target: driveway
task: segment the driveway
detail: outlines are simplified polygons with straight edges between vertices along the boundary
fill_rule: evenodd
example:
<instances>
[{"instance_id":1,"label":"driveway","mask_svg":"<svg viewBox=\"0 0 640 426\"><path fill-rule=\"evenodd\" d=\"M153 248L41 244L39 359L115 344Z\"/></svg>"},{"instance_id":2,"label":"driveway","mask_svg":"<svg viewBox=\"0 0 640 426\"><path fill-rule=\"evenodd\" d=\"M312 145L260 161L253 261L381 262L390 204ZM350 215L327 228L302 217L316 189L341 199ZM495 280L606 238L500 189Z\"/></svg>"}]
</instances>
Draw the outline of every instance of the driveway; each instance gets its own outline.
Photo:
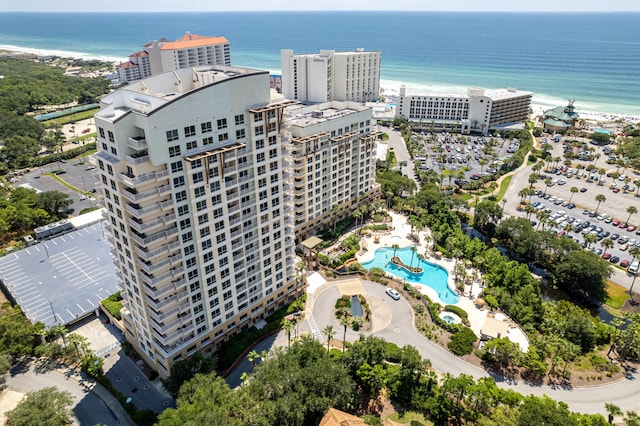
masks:
<instances>
[{"instance_id":1,"label":"driveway","mask_svg":"<svg viewBox=\"0 0 640 426\"><path fill-rule=\"evenodd\" d=\"M468 374L477 379L490 375L484 370L470 364L429 340L416 330L412 310L405 298L398 301L393 300L384 293L385 288L377 283L362 281L368 297L372 296L380 298L389 306L391 317L387 325L373 334L399 346L410 345L416 347L423 357L430 359L434 368L440 372L456 375ZM500 387L512 389L525 395L532 394L541 396L545 394L557 400L566 402L572 411L584 413L595 413L606 414L604 407L605 402L613 402L624 410L640 410L640 400L636 397L640 392L640 383L634 375L628 379L624 379L608 385L569 389L530 385L522 382L504 382L501 377L494 377ZM337 332L335 337L341 339L343 330L335 318L334 312L335 301L341 295L336 285L331 285L316 296L313 308L313 316L320 330L331 324ZM350 330L347 334L347 340L355 341L360 335Z\"/></svg>"},{"instance_id":2,"label":"driveway","mask_svg":"<svg viewBox=\"0 0 640 426\"><path fill-rule=\"evenodd\" d=\"M76 376L66 375L54 369L46 368L38 368L34 365L28 364L19 364L12 369L7 383L9 389L16 392L25 393L53 386L62 391L69 391L73 397L72 409L75 417L73 421L73 425L87 425L102 424L111 426L120 424L108 406L97 396L89 383L83 384Z\"/></svg>"}]
</instances>

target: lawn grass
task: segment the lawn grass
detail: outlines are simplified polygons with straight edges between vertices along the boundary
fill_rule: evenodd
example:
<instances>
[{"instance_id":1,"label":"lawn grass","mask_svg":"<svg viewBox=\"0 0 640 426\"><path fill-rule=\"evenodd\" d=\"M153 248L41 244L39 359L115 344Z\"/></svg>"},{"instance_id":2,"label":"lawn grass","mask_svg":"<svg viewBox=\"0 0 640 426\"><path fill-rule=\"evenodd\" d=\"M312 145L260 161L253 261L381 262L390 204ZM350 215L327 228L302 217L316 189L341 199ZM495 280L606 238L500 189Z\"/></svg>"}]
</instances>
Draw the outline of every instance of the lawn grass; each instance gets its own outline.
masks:
<instances>
[{"instance_id":1,"label":"lawn grass","mask_svg":"<svg viewBox=\"0 0 640 426\"><path fill-rule=\"evenodd\" d=\"M625 302L629 297L628 293L626 288L617 284L613 283L612 281L606 280L605 285L605 289L606 295L605 300L605 304L610 307L614 309L619 309L623 306Z\"/></svg>"},{"instance_id":2,"label":"lawn grass","mask_svg":"<svg viewBox=\"0 0 640 426\"><path fill-rule=\"evenodd\" d=\"M432 426L435 424L427 419L420 413L412 411L404 411L406 412L392 414L389 418L394 421L403 424L408 424L414 421L420 422L420 424L427 426Z\"/></svg>"},{"instance_id":3,"label":"lawn grass","mask_svg":"<svg viewBox=\"0 0 640 426\"><path fill-rule=\"evenodd\" d=\"M45 125L56 123L54 124L62 125L77 121L86 119L91 118L98 112L100 108L99 107L94 109L83 111L75 113L61 117L49 120L44 121L41 123Z\"/></svg>"},{"instance_id":4,"label":"lawn grass","mask_svg":"<svg viewBox=\"0 0 640 426\"><path fill-rule=\"evenodd\" d=\"M504 180L501 182L499 191L496 197L497 202L501 201L505 194L511 181L513 176L511 175L507 175Z\"/></svg>"}]
</instances>

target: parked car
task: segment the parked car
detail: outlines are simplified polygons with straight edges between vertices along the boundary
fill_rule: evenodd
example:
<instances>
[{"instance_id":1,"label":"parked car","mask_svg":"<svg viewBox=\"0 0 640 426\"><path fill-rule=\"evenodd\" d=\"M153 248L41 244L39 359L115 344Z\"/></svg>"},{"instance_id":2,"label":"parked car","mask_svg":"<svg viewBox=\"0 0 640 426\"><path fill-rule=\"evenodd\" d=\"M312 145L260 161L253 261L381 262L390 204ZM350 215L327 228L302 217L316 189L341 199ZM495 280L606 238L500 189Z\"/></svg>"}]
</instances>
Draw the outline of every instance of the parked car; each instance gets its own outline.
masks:
<instances>
[{"instance_id":1,"label":"parked car","mask_svg":"<svg viewBox=\"0 0 640 426\"><path fill-rule=\"evenodd\" d=\"M640 266L640 262L636 260L628 267L628 271L635 274L636 273L637 273Z\"/></svg>"},{"instance_id":2,"label":"parked car","mask_svg":"<svg viewBox=\"0 0 640 426\"><path fill-rule=\"evenodd\" d=\"M397 290L396 290L392 288L386 288L385 292L393 299L396 300L400 300L400 295Z\"/></svg>"},{"instance_id":3,"label":"parked car","mask_svg":"<svg viewBox=\"0 0 640 426\"><path fill-rule=\"evenodd\" d=\"M621 261L620 264L621 267L626 268L629 266L630 262L629 260L625 259Z\"/></svg>"},{"instance_id":4,"label":"parked car","mask_svg":"<svg viewBox=\"0 0 640 426\"><path fill-rule=\"evenodd\" d=\"M609 259L610 263L611 263L615 264L621 259L617 256L613 256Z\"/></svg>"}]
</instances>

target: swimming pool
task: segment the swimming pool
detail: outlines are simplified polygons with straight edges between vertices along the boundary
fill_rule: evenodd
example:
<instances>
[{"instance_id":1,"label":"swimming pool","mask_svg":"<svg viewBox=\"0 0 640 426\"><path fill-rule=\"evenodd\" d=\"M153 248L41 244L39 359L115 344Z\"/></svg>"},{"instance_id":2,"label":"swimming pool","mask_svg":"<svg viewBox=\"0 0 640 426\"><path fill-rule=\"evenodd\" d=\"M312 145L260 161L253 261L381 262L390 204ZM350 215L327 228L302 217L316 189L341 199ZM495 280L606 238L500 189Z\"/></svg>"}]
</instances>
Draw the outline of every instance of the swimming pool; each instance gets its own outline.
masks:
<instances>
[{"instance_id":1,"label":"swimming pool","mask_svg":"<svg viewBox=\"0 0 640 426\"><path fill-rule=\"evenodd\" d=\"M404 239L400 236L395 235L390 237L389 236L389 241L395 243L401 242Z\"/></svg>"},{"instance_id":2,"label":"swimming pool","mask_svg":"<svg viewBox=\"0 0 640 426\"><path fill-rule=\"evenodd\" d=\"M381 268L386 272L403 279L410 283L424 285L433 289L437 294L440 300L447 304L454 304L458 302L459 298L449 287L447 283L448 279L448 273L444 268L426 261L418 259L417 253L414 254L412 266L418 266L424 270L421 274L415 274L393 264L389 261L394 254L394 249L387 247L376 249L374 259L368 262L363 263L362 266L368 270L375 267ZM396 249L396 254L402 261L406 265L410 265L412 256L411 247Z\"/></svg>"},{"instance_id":3,"label":"swimming pool","mask_svg":"<svg viewBox=\"0 0 640 426\"><path fill-rule=\"evenodd\" d=\"M592 128L593 132L602 133L609 135L611 134L611 131L609 130L598 128Z\"/></svg>"}]
</instances>

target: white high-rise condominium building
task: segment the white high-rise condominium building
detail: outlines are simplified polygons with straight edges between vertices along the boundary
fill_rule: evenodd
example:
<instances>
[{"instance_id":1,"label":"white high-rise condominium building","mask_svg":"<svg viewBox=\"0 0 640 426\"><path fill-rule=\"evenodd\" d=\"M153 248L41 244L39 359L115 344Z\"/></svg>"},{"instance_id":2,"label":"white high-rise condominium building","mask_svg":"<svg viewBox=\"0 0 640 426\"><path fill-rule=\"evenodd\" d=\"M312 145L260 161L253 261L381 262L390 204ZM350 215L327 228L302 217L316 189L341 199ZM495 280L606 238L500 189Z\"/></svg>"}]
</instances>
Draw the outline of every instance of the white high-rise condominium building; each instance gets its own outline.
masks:
<instances>
[{"instance_id":1,"label":"white high-rise condominium building","mask_svg":"<svg viewBox=\"0 0 640 426\"><path fill-rule=\"evenodd\" d=\"M225 37L217 36L202 36L187 32L184 36L174 41L169 41L164 38L158 41L153 41L146 44L141 51L131 54L128 61L118 64L116 68L120 82L124 83L146 78L163 72L201 65L230 65L230 51L229 42Z\"/></svg>"},{"instance_id":2,"label":"white high-rise condominium building","mask_svg":"<svg viewBox=\"0 0 640 426\"><path fill-rule=\"evenodd\" d=\"M370 52L360 48L356 51L338 52L331 50L322 50L316 54L294 54L292 50L281 50L281 59L283 95L288 99L296 100L307 103L315 103L331 101L351 101L363 103L376 101L379 97L381 58L381 52Z\"/></svg>"},{"instance_id":3,"label":"white high-rise condominium building","mask_svg":"<svg viewBox=\"0 0 640 426\"><path fill-rule=\"evenodd\" d=\"M380 186L375 181L376 142L377 132L372 131L372 109L355 102L342 102L334 101L305 107L293 106L286 109L287 132L291 134L291 155L292 159L296 240L300 242L330 226L335 221L352 214L354 210L379 198Z\"/></svg>"},{"instance_id":4,"label":"white high-rise condominium building","mask_svg":"<svg viewBox=\"0 0 640 426\"><path fill-rule=\"evenodd\" d=\"M104 97L95 119L98 130L98 151L94 158L99 168L111 232L112 251L122 284L125 307L123 314L126 338L144 358L165 377L173 363L199 350L205 353L215 350L226 338L254 324L291 300L295 292L293 199L286 156L287 142L282 139L283 109L294 101L271 102L268 72L218 65L178 69L135 82Z\"/></svg>"},{"instance_id":5,"label":"white high-rise condominium building","mask_svg":"<svg viewBox=\"0 0 640 426\"><path fill-rule=\"evenodd\" d=\"M467 95L417 94L407 94L405 88L401 86L396 104L396 117L404 117L413 122L420 122L424 128L448 129L453 131L486 133L490 130L512 127L514 125L522 125L529 117L532 92L517 90L513 88L494 90L486 90L478 88L469 88Z\"/></svg>"}]
</instances>

